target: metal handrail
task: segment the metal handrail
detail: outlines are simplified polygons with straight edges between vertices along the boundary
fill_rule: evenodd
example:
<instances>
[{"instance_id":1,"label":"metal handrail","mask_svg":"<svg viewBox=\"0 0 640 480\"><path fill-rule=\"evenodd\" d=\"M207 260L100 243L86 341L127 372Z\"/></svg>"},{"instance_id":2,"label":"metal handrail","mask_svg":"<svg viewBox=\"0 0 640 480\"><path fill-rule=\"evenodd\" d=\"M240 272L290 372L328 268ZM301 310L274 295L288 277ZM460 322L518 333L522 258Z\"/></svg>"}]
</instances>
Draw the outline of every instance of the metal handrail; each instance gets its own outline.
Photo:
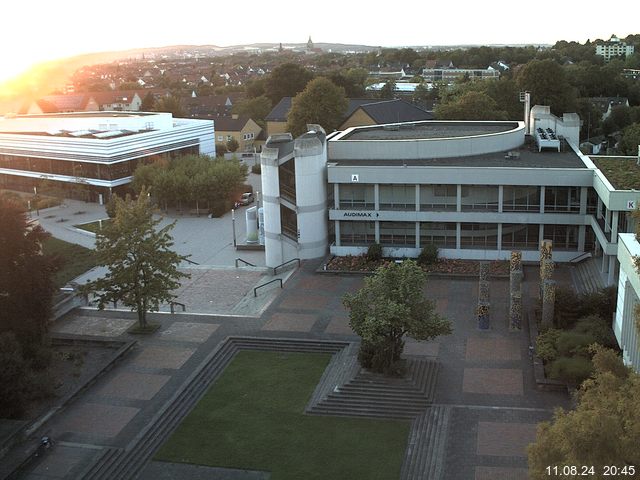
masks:
<instances>
[{"instance_id":1,"label":"metal handrail","mask_svg":"<svg viewBox=\"0 0 640 480\"><path fill-rule=\"evenodd\" d=\"M189 258L184 258L183 260L189 263L196 265L200 265L200 264L194 261L187 259Z\"/></svg>"},{"instance_id":2,"label":"metal handrail","mask_svg":"<svg viewBox=\"0 0 640 480\"><path fill-rule=\"evenodd\" d=\"M236 258L235 261L235 267L238 268L238 262L242 262L245 264L249 266L256 267L256 265L249 262L241 258Z\"/></svg>"},{"instance_id":3,"label":"metal handrail","mask_svg":"<svg viewBox=\"0 0 640 480\"><path fill-rule=\"evenodd\" d=\"M574 263L580 263L582 260L593 257L591 252L584 252L579 255L569 260L568 264L569 263L573 264Z\"/></svg>"},{"instance_id":4,"label":"metal handrail","mask_svg":"<svg viewBox=\"0 0 640 480\"><path fill-rule=\"evenodd\" d=\"M260 288L275 282L279 282L280 283L280 287L282 290L283 286L283 282L282 279L278 278L277 278L258 286L253 289L254 293L254 297L257 297L257 290Z\"/></svg>"},{"instance_id":5,"label":"metal handrail","mask_svg":"<svg viewBox=\"0 0 640 480\"><path fill-rule=\"evenodd\" d=\"M290 260L279 265L275 267L273 267L273 275L277 275L276 274L277 269L293 262L295 262L297 261L299 267L301 266L301 262L300 258L295 258L291 260Z\"/></svg>"},{"instance_id":6,"label":"metal handrail","mask_svg":"<svg viewBox=\"0 0 640 480\"><path fill-rule=\"evenodd\" d=\"M182 311L185 312L186 312L186 308L185 304L179 302L173 301L171 301L170 303L169 301L171 314L174 314L174 307L177 305L182 307Z\"/></svg>"}]
</instances>

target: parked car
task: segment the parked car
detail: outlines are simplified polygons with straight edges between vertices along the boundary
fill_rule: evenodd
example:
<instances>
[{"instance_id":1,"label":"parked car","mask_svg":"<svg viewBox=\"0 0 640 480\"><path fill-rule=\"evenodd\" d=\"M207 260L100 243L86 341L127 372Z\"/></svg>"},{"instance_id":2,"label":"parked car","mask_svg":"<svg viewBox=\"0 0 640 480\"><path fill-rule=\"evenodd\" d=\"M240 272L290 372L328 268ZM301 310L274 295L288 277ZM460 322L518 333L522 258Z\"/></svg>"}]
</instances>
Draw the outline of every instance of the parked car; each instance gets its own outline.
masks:
<instances>
[{"instance_id":1,"label":"parked car","mask_svg":"<svg viewBox=\"0 0 640 480\"><path fill-rule=\"evenodd\" d=\"M239 206L245 206L250 204L254 202L254 197L253 193L249 192L245 192L247 193L243 193L239 201L237 202Z\"/></svg>"}]
</instances>

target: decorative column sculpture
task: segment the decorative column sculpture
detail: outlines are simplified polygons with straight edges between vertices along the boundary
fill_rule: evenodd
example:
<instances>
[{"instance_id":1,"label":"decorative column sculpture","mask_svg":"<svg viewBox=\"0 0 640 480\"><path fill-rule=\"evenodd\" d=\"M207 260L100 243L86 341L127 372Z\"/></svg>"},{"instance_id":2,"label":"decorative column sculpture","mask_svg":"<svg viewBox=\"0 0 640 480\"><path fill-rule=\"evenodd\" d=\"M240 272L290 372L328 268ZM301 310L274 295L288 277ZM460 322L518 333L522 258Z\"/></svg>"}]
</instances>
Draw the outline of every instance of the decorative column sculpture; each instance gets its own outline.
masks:
<instances>
[{"instance_id":1,"label":"decorative column sculpture","mask_svg":"<svg viewBox=\"0 0 640 480\"><path fill-rule=\"evenodd\" d=\"M522 264L522 251L512 251L510 261L510 297L509 320L509 329L516 331L521 329L522 323L522 281L523 277Z\"/></svg>"},{"instance_id":2,"label":"decorative column sculpture","mask_svg":"<svg viewBox=\"0 0 640 480\"><path fill-rule=\"evenodd\" d=\"M543 291L542 304L542 326L545 328L549 328L553 326L554 313L556 288L556 281L548 279L544 281L542 291Z\"/></svg>"},{"instance_id":3,"label":"decorative column sculpture","mask_svg":"<svg viewBox=\"0 0 640 480\"><path fill-rule=\"evenodd\" d=\"M490 327L490 317L489 284L488 280L489 270L489 262L481 262L479 272L479 290L477 312L476 310L477 316L478 328L482 330L488 330Z\"/></svg>"}]
</instances>

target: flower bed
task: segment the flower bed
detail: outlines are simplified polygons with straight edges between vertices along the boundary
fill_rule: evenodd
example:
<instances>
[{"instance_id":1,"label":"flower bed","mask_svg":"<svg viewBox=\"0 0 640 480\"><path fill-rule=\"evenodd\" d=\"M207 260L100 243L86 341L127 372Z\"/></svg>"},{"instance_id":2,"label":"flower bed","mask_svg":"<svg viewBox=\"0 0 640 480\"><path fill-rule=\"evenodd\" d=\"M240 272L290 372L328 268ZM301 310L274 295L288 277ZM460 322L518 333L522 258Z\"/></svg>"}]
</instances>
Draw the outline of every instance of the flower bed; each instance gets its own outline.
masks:
<instances>
[{"instance_id":1,"label":"flower bed","mask_svg":"<svg viewBox=\"0 0 640 480\"><path fill-rule=\"evenodd\" d=\"M346 255L348 256L334 257L327 263L327 271L370 272L375 271L378 267L387 265L395 261L392 259L383 259L379 261L368 261L365 255L356 256ZM480 261L472 260L448 259L440 258L434 264L422 267L427 273L478 276ZM490 261L490 275L495 276L509 276L509 261Z\"/></svg>"}]
</instances>

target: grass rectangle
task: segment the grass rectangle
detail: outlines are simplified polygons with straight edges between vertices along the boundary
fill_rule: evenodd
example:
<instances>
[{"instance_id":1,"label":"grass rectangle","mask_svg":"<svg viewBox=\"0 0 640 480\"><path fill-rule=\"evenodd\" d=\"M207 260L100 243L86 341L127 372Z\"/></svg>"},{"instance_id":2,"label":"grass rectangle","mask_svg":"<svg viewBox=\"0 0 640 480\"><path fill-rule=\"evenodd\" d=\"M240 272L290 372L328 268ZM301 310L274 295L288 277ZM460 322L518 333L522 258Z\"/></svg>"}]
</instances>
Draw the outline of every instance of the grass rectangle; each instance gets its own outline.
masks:
<instances>
[{"instance_id":1,"label":"grass rectangle","mask_svg":"<svg viewBox=\"0 0 640 480\"><path fill-rule=\"evenodd\" d=\"M74 225L74 227L90 232L94 233L98 233L112 220L110 219L103 219L103 220Z\"/></svg>"},{"instance_id":2,"label":"grass rectangle","mask_svg":"<svg viewBox=\"0 0 640 480\"><path fill-rule=\"evenodd\" d=\"M56 255L60 257L62 262L61 268L54 276L54 282L57 287L61 287L71 280L91 269L96 265L96 254L93 250L52 237L49 237L44 241L42 246L44 255Z\"/></svg>"},{"instance_id":3,"label":"grass rectangle","mask_svg":"<svg viewBox=\"0 0 640 480\"><path fill-rule=\"evenodd\" d=\"M330 355L247 351L241 351L155 456L157 460L250 470L271 471L273 480L353 479L386 480L399 477L410 426L410 421L305 415L304 409L330 359Z\"/></svg>"}]
</instances>

